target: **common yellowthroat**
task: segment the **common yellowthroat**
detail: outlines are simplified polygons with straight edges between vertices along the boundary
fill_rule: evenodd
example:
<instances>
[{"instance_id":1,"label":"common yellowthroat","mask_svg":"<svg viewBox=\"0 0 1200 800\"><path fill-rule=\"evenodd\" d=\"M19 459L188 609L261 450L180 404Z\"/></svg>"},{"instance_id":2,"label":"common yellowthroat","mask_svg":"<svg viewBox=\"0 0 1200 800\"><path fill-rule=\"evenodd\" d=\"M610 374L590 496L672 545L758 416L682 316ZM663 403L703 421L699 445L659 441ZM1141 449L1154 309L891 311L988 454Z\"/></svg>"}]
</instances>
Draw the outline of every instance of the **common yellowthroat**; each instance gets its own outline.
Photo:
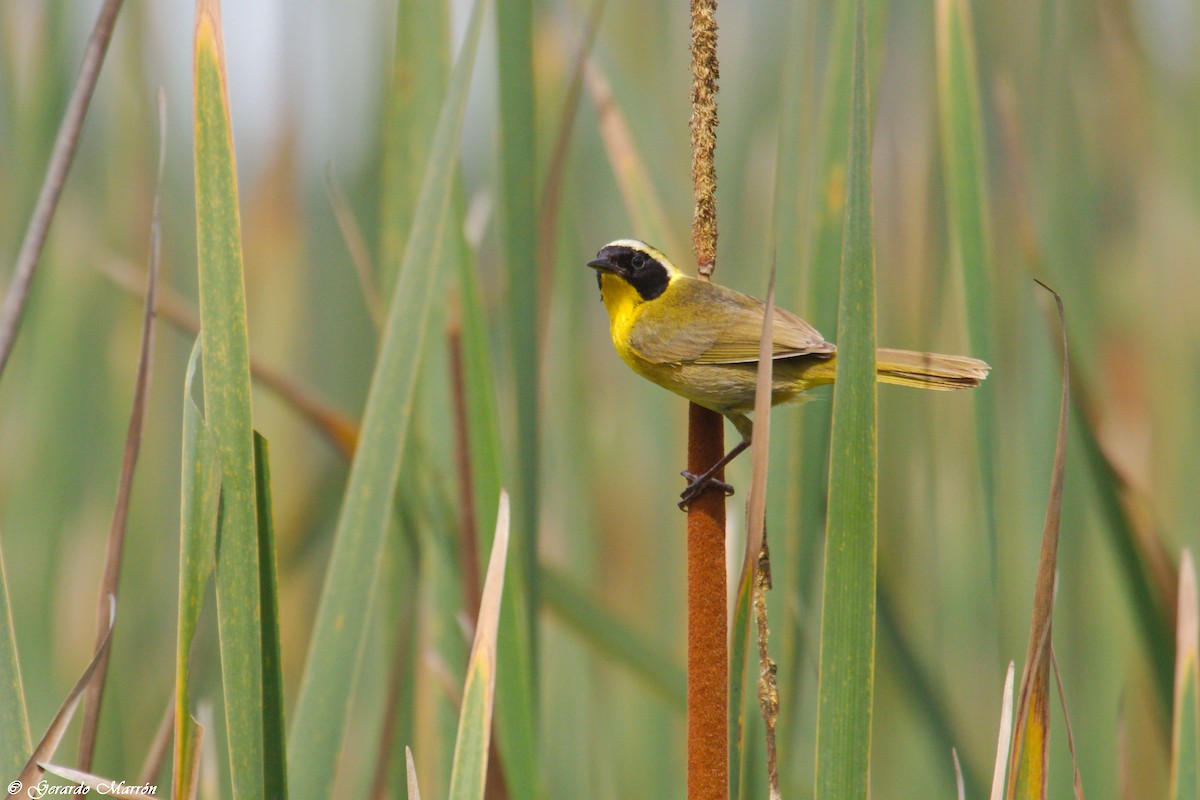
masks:
<instances>
[{"instance_id":1,"label":"common yellowthroat","mask_svg":"<svg viewBox=\"0 0 1200 800\"><path fill-rule=\"evenodd\" d=\"M756 298L683 274L656 248L638 240L621 238L603 247L587 265L596 270L601 296L609 316L611 338L618 355L639 375L729 419L743 439L704 474L681 473L689 480L679 505L684 508L711 484L732 495L732 487L713 476L749 446L754 426L746 415L753 410L765 304ZM772 405L795 400L809 388L835 382L836 347L798 316L777 307L773 313L771 342L773 357ZM973 358L881 348L877 352L877 377L880 382L937 390L953 390L978 386L990 369L987 363Z\"/></svg>"}]
</instances>

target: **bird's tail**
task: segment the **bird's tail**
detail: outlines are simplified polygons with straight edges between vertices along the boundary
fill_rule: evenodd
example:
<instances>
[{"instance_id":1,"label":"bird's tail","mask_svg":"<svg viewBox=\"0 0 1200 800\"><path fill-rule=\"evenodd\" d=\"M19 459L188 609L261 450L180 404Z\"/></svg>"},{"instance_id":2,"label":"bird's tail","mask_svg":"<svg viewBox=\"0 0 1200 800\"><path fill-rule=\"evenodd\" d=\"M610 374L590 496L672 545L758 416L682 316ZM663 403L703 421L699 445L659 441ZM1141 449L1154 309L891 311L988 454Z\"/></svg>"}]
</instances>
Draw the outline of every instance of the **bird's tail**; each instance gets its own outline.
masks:
<instances>
[{"instance_id":1,"label":"bird's tail","mask_svg":"<svg viewBox=\"0 0 1200 800\"><path fill-rule=\"evenodd\" d=\"M877 350L877 381L925 389L945 391L976 387L985 379L990 369L988 364L980 360L968 357L883 348ZM803 374L805 388L831 384L836 380L836 355L809 365Z\"/></svg>"},{"instance_id":2,"label":"bird's tail","mask_svg":"<svg viewBox=\"0 0 1200 800\"><path fill-rule=\"evenodd\" d=\"M880 382L944 391L976 387L985 379L990 368L988 364L980 360L968 357L890 349L878 349L877 354L877 377Z\"/></svg>"}]
</instances>

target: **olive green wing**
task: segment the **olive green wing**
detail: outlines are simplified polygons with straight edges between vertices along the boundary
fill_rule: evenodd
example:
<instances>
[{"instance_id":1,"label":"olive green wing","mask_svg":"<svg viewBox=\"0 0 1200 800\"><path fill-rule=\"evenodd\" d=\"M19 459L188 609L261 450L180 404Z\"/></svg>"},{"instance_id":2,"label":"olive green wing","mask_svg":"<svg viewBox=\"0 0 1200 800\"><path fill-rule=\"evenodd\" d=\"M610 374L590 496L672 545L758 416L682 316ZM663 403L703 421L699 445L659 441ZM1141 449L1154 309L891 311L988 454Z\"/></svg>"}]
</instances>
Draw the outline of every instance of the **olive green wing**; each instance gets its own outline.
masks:
<instances>
[{"instance_id":1,"label":"olive green wing","mask_svg":"<svg viewBox=\"0 0 1200 800\"><path fill-rule=\"evenodd\" d=\"M765 304L754 298L720 286L688 278L673 282L670 289L645 309L630 335L630 344L642 357L655 363L727 364L757 362ZM773 359L810 354L828 354L836 350L814 328L792 313L777 308L773 315L772 336Z\"/></svg>"},{"instance_id":2,"label":"olive green wing","mask_svg":"<svg viewBox=\"0 0 1200 800\"><path fill-rule=\"evenodd\" d=\"M741 294L739 297L752 303L740 306L732 313L722 315L721 331L711 347L696 358L694 362L711 364L756 362L759 358L765 303ZM809 324L790 312L776 308L772 320L772 358L776 359L815 354L829 354L835 351L835 346L828 342Z\"/></svg>"}]
</instances>

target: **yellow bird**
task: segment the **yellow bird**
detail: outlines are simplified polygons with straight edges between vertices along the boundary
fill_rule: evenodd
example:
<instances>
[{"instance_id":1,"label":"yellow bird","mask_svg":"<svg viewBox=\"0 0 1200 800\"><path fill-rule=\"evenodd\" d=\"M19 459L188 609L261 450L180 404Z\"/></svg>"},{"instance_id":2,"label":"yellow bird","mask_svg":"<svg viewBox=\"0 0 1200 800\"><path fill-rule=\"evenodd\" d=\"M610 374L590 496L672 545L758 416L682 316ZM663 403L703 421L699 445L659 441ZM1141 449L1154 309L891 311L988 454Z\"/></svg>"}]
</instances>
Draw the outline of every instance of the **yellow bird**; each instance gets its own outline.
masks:
<instances>
[{"instance_id":1,"label":"yellow bird","mask_svg":"<svg viewBox=\"0 0 1200 800\"><path fill-rule=\"evenodd\" d=\"M587 265L596 270L601 296L609 316L611 338L618 355L639 375L693 402L728 417L743 439L704 474L681 473L689 480L679 505L684 508L711 484L732 495L732 486L714 479L715 474L750 445L754 426L746 415L753 410L765 304L756 298L683 274L658 250L639 240L621 238L603 247ZM835 379L836 347L802 319L784 309L774 309L771 340L773 358L772 405L794 400L811 387L832 384ZM977 387L990 370L987 363L973 358L881 348L877 352L878 381L939 391Z\"/></svg>"}]
</instances>

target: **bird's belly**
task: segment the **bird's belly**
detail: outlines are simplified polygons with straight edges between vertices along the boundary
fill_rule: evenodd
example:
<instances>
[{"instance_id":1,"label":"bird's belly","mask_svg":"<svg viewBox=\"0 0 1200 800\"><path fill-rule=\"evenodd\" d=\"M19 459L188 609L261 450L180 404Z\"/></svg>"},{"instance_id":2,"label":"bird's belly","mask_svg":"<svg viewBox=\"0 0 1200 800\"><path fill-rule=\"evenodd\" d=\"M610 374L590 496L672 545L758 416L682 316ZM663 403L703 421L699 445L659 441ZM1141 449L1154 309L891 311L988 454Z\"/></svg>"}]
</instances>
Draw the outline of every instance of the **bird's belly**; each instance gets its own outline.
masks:
<instances>
[{"instance_id":1,"label":"bird's belly","mask_svg":"<svg viewBox=\"0 0 1200 800\"><path fill-rule=\"evenodd\" d=\"M680 363L676 364L658 364L646 361L631 353L621 353L625 361L638 373L649 380L700 405L720 413L748 413L753 411L757 377L757 363L713 364ZM776 361L773 375L772 405L795 399L809 385L803 377L803 370L785 361Z\"/></svg>"}]
</instances>

